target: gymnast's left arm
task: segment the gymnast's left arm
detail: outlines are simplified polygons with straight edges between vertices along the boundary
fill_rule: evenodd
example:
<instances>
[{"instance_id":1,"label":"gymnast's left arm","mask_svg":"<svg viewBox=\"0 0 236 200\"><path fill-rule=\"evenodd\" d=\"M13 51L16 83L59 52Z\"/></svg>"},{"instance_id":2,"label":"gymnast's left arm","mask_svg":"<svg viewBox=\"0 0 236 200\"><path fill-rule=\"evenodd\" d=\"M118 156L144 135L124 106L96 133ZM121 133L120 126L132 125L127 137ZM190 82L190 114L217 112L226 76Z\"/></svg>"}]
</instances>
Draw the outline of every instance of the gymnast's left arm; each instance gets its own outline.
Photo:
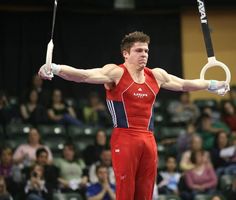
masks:
<instances>
[{"instance_id":1,"label":"gymnast's left arm","mask_svg":"<svg viewBox=\"0 0 236 200\"><path fill-rule=\"evenodd\" d=\"M182 79L173 75L169 74L164 70L159 68L156 68L152 70L152 71L160 87L170 90L177 91L188 91L207 90L218 94L219 89L220 90L224 90L225 94L229 89L228 83L227 83L224 81L211 80L193 79L192 80Z\"/></svg>"}]
</instances>

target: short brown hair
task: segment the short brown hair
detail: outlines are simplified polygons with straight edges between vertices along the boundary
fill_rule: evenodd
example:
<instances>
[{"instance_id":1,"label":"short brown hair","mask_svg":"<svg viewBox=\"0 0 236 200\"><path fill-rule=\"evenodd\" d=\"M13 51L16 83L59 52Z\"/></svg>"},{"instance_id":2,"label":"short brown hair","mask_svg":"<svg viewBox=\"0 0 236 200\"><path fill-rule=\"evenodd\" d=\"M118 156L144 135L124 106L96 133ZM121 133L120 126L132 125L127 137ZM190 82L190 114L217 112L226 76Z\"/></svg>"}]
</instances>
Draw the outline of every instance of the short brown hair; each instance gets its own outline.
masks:
<instances>
[{"instance_id":1,"label":"short brown hair","mask_svg":"<svg viewBox=\"0 0 236 200\"><path fill-rule=\"evenodd\" d=\"M190 161L194 164L196 164L197 160L197 155L200 154L203 156L204 155L204 151L202 150L196 150L198 151L193 151L191 152Z\"/></svg>"},{"instance_id":2,"label":"short brown hair","mask_svg":"<svg viewBox=\"0 0 236 200\"><path fill-rule=\"evenodd\" d=\"M120 47L121 47L121 54L124 50L129 51L132 46L135 42L141 42L149 44L150 42L150 37L142 32L136 31L131 33L130 33L126 35L125 36L122 40Z\"/></svg>"}]
</instances>

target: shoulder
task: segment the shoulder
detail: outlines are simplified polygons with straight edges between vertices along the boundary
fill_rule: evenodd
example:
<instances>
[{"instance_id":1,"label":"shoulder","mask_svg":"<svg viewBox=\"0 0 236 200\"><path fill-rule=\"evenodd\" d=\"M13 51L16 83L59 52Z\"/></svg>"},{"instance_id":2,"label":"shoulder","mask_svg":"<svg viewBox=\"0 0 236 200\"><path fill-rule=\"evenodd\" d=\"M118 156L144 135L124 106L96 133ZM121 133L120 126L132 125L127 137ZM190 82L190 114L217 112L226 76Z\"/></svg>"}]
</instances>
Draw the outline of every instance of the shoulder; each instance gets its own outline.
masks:
<instances>
[{"instance_id":1,"label":"shoulder","mask_svg":"<svg viewBox=\"0 0 236 200\"><path fill-rule=\"evenodd\" d=\"M123 68L115 64L107 64L103 66L102 69L105 74L110 75L114 75L112 76L117 75L115 76L119 75L122 75L124 71Z\"/></svg>"},{"instance_id":2,"label":"shoulder","mask_svg":"<svg viewBox=\"0 0 236 200\"><path fill-rule=\"evenodd\" d=\"M154 76L159 83L162 84L169 81L170 78L169 75L164 69L160 68L155 68L151 70Z\"/></svg>"}]
</instances>

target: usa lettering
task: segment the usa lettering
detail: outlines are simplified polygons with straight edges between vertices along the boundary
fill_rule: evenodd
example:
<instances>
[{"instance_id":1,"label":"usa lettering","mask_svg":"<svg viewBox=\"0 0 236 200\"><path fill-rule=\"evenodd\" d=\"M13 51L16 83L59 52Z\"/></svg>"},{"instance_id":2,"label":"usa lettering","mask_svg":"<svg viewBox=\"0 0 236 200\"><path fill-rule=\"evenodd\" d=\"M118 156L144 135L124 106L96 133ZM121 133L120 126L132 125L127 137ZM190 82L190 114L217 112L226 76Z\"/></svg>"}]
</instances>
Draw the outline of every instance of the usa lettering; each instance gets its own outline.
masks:
<instances>
[{"instance_id":1,"label":"usa lettering","mask_svg":"<svg viewBox=\"0 0 236 200\"><path fill-rule=\"evenodd\" d=\"M147 97L148 95L147 94L139 93L133 93L133 95L139 98Z\"/></svg>"},{"instance_id":2,"label":"usa lettering","mask_svg":"<svg viewBox=\"0 0 236 200\"><path fill-rule=\"evenodd\" d=\"M199 7L199 11L201 15L201 18L200 16L201 19L201 23L203 23L207 24L206 14L203 1L199 0L197 0L198 4L199 4L198 9Z\"/></svg>"}]
</instances>

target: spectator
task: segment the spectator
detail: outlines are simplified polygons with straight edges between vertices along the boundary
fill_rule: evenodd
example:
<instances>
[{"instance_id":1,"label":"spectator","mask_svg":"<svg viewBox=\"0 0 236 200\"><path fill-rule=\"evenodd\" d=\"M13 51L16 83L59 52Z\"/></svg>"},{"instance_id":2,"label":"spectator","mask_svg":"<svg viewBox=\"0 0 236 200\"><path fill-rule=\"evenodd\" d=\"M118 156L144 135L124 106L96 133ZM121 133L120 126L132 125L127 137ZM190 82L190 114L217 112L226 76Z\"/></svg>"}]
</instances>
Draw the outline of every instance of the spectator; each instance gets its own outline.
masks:
<instances>
[{"instance_id":1,"label":"spectator","mask_svg":"<svg viewBox=\"0 0 236 200\"><path fill-rule=\"evenodd\" d=\"M192 153L203 149L202 146L202 140L200 136L198 135L193 135L192 138L191 142L191 146L190 150L185 151L182 155L181 158L180 164L180 168L182 171L186 171L191 169L195 166L194 165L191 161L191 155ZM210 156L208 151L204 151L203 159L205 163L211 165Z\"/></svg>"},{"instance_id":2,"label":"spectator","mask_svg":"<svg viewBox=\"0 0 236 200\"><path fill-rule=\"evenodd\" d=\"M160 182L158 186L159 190L159 194L173 194L178 195L178 185L181 175L180 173L176 171L177 167L176 159L172 156L169 156L166 160L166 171L160 172L160 174L163 179L161 183Z\"/></svg>"},{"instance_id":3,"label":"spectator","mask_svg":"<svg viewBox=\"0 0 236 200\"><path fill-rule=\"evenodd\" d=\"M236 177L234 177L231 185L229 189L226 189L225 193L227 198L227 200L236 200Z\"/></svg>"},{"instance_id":4,"label":"spectator","mask_svg":"<svg viewBox=\"0 0 236 200\"><path fill-rule=\"evenodd\" d=\"M95 139L95 140L94 144L89 146L84 150L83 155L86 165L89 166L93 163L99 160L100 159L100 155L103 149L105 149L107 144L107 138L105 130L99 129L96 134Z\"/></svg>"},{"instance_id":5,"label":"spectator","mask_svg":"<svg viewBox=\"0 0 236 200\"><path fill-rule=\"evenodd\" d=\"M222 131L218 133L216 140L215 148L213 148L211 152L213 164L216 170L218 176L225 174L236 174L236 161L235 148L234 146L230 146L228 140L227 133L223 131ZM234 151L233 153L231 150L231 149Z\"/></svg>"},{"instance_id":6,"label":"spectator","mask_svg":"<svg viewBox=\"0 0 236 200\"><path fill-rule=\"evenodd\" d=\"M23 176L19 167L13 164L13 152L11 148L7 147L3 147L1 151L0 164L0 176L3 177L4 177L8 191L15 197L21 193L23 185L22 184L23 180Z\"/></svg>"},{"instance_id":7,"label":"spectator","mask_svg":"<svg viewBox=\"0 0 236 200\"><path fill-rule=\"evenodd\" d=\"M220 195L214 195L209 199L212 200L225 200L223 199L222 198Z\"/></svg>"},{"instance_id":8,"label":"spectator","mask_svg":"<svg viewBox=\"0 0 236 200\"><path fill-rule=\"evenodd\" d=\"M43 166L38 164L34 164L31 168L30 172L30 176L26 183L25 189L26 197L27 200L48 200L48 190L46 186L46 181L44 177L44 170Z\"/></svg>"},{"instance_id":9,"label":"spectator","mask_svg":"<svg viewBox=\"0 0 236 200\"><path fill-rule=\"evenodd\" d=\"M213 123L211 116L210 116L207 114L203 114L200 119L199 122L199 126L197 131L201 136L203 140L203 148L207 150L210 150L214 145L215 135L220 131L226 131L228 132L229 130L227 126L221 122L216 124L217 123Z\"/></svg>"},{"instance_id":10,"label":"spectator","mask_svg":"<svg viewBox=\"0 0 236 200\"><path fill-rule=\"evenodd\" d=\"M236 131L236 112L235 108L232 103L233 102L227 101L223 103L222 110L222 118L224 122L228 125L231 130L232 131Z\"/></svg>"},{"instance_id":11,"label":"spectator","mask_svg":"<svg viewBox=\"0 0 236 200\"><path fill-rule=\"evenodd\" d=\"M48 156L49 153L48 152L44 147L41 147L37 149L36 154L36 159L35 164L37 164L43 166L44 170L45 185L48 190L47 200L52 200L53 198L53 191L54 191L59 187L57 187L58 185L59 169L52 164L49 165ZM30 168L26 168L24 171L26 175L26 177L30 177Z\"/></svg>"},{"instance_id":12,"label":"spectator","mask_svg":"<svg viewBox=\"0 0 236 200\"><path fill-rule=\"evenodd\" d=\"M98 126L103 126L103 127L111 124L110 122L109 115L107 109L105 105L101 100L98 94L94 92L91 92L89 96L89 105L85 106L83 110L84 119L86 124Z\"/></svg>"},{"instance_id":13,"label":"spectator","mask_svg":"<svg viewBox=\"0 0 236 200\"><path fill-rule=\"evenodd\" d=\"M48 110L48 116L49 118L53 123L67 125L73 125L80 126L83 124L76 118L76 114L73 108L74 107L67 106L64 102L62 96L61 90L57 89L56 88L53 92L52 97L52 101L50 106Z\"/></svg>"},{"instance_id":14,"label":"spectator","mask_svg":"<svg viewBox=\"0 0 236 200\"><path fill-rule=\"evenodd\" d=\"M28 143L24 144L21 144L15 151L13 157L13 159L15 163L20 165L23 169L24 166L30 166L36 159L36 150L41 147L45 147L49 154L49 162L51 163L53 159L52 154L50 150L47 146L42 145L40 142L40 135L37 129L35 128L31 128L28 137Z\"/></svg>"},{"instance_id":15,"label":"spectator","mask_svg":"<svg viewBox=\"0 0 236 200\"><path fill-rule=\"evenodd\" d=\"M232 85L229 92L230 98L230 100L234 106L235 108L236 106L236 85Z\"/></svg>"},{"instance_id":16,"label":"spectator","mask_svg":"<svg viewBox=\"0 0 236 200\"><path fill-rule=\"evenodd\" d=\"M8 193L6 184L3 176L0 176L0 200L13 200L12 196Z\"/></svg>"},{"instance_id":17,"label":"spectator","mask_svg":"<svg viewBox=\"0 0 236 200\"><path fill-rule=\"evenodd\" d=\"M2 91L0 91L0 125L1 125L5 128L7 124L11 121L12 115L12 110L10 105L6 94Z\"/></svg>"},{"instance_id":18,"label":"spectator","mask_svg":"<svg viewBox=\"0 0 236 200\"><path fill-rule=\"evenodd\" d=\"M107 167L108 169L108 173L109 181L113 184L115 184L115 179L114 172L112 166L111 154L111 150L109 149L103 149L100 156L100 160L92 164L89 169L89 179L91 183L96 183L98 181L96 173L96 167L99 165L103 165Z\"/></svg>"},{"instance_id":19,"label":"spectator","mask_svg":"<svg viewBox=\"0 0 236 200\"><path fill-rule=\"evenodd\" d=\"M90 185L87 189L86 195L88 200L114 200L116 199L115 192L115 185L111 183L110 182L108 176L108 170L107 166L102 165L98 165L96 168L97 182Z\"/></svg>"},{"instance_id":20,"label":"spectator","mask_svg":"<svg viewBox=\"0 0 236 200\"><path fill-rule=\"evenodd\" d=\"M191 161L194 165L194 168L190 170L185 173L185 179L187 187L191 189L191 192L189 193L186 192L182 194L182 198L185 200L190 200L194 198L196 194L214 194L217 183L217 178L214 170L211 166L206 164L204 161L204 152L203 150L199 150L191 153Z\"/></svg>"},{"instance_id":21,"label":"spectator","mask_svg":"<svg viewBox=\"0 0 236 200\"><path fill-rule=\"evenodd\" d=\"M177 140L177 144L178 154L180 154L180 155L185 151L190 149L191 147L191 143L192 137L195 133L196 135L196 128L194 124L195 123L188 123L186 126L186 132L184 134L180 134Z\"/></svg>"},{"instance_id":22,"label":"spectator","mask_svg":"<svg viewBox=\"0 0 236 200\"><path fill-rule=\"evenodd\" d=\"M211 117L212 123L213 124L215 125L220 124L220 126L222 122L221 119L221 114L219 110L210 106L205 106L202 108L202 112L200 112L204 115L205 114Z\"/></svg>"},{"instance_id":23,"label":"spectator","mask_svg":"<svg viewBox=\"0 0 236 200\"><path fill-rule=\"evenodd\" d=\"M58 158L54 160L55 166L57 166L58 167L60 172L58 180L61 185L61 191L64 192L69 192L77 190L78 191L83 195L84 189L88 182L88 177L83 174L83 170L84 170L86 166L83 160L82 159L77 157L75 147L72 143L66 143L64 145L62 158Z\"/></svg>"},{"instance_id":24,"label":"spectator","mask_svg":"<svg viewBox=\"0 0 236 200\"><path fill-rule=\"evenodd\" d=\"M44 106L48 106L49 104L50 95L50 91L44 87L43 86L44 82L43 81L38 75L39 74L35 74L34 76L33 74L32 81L30 87L30 88L26 89L28 90L23 93L23 101L25 101L27 97L27 93L29 93L29 91L34 90L37 92L39 101L38 99L39 104L40 104Z\"/></svg>"},{"instance_id":25,"label":"spectator","mask_svg":"<svg viewBox=\"0 0 236 200\"><path fill-rule=\"evenodd\" d=\"M167 109L168 109L168 111L171 115L171 121L175 123L184 123L184 124L188 122L195 122L196 120L199 116L200 112L197 106L191 102L189 93L187 92L183 92L180 97L179 101L175 101L171 102Z\"/></svg>"},{"instance_id":26,"label":"spectator","mask_svg":"<svg viewBox=\"0 0 236 200\"><path fill-rule=\"evenodd\" d=\"M20 111L23 122L27 123L32 124L35 126L39 124L46 123L47 119L46 115L46 111L44 107L38 103L38 94L36 90L31 90L28 95L26 102L20 105Z\"/></svg>"},{"instance_id":27,"label":"spectator","mask_svg":"<svg viewBox=\"0 0 236 200\"><path fill-rule=\"evenodd\" d=\"M222 131L217 134L217 135L214 148L211 151L211 156L213 165L216 170L217 174L220 175L222 174L217 171L220 171L225 167L228 165L226 160L220 157L220 151L228 146L228 140L227 133L226 133L223 131Z\"/></svg>"}]
</instances>

